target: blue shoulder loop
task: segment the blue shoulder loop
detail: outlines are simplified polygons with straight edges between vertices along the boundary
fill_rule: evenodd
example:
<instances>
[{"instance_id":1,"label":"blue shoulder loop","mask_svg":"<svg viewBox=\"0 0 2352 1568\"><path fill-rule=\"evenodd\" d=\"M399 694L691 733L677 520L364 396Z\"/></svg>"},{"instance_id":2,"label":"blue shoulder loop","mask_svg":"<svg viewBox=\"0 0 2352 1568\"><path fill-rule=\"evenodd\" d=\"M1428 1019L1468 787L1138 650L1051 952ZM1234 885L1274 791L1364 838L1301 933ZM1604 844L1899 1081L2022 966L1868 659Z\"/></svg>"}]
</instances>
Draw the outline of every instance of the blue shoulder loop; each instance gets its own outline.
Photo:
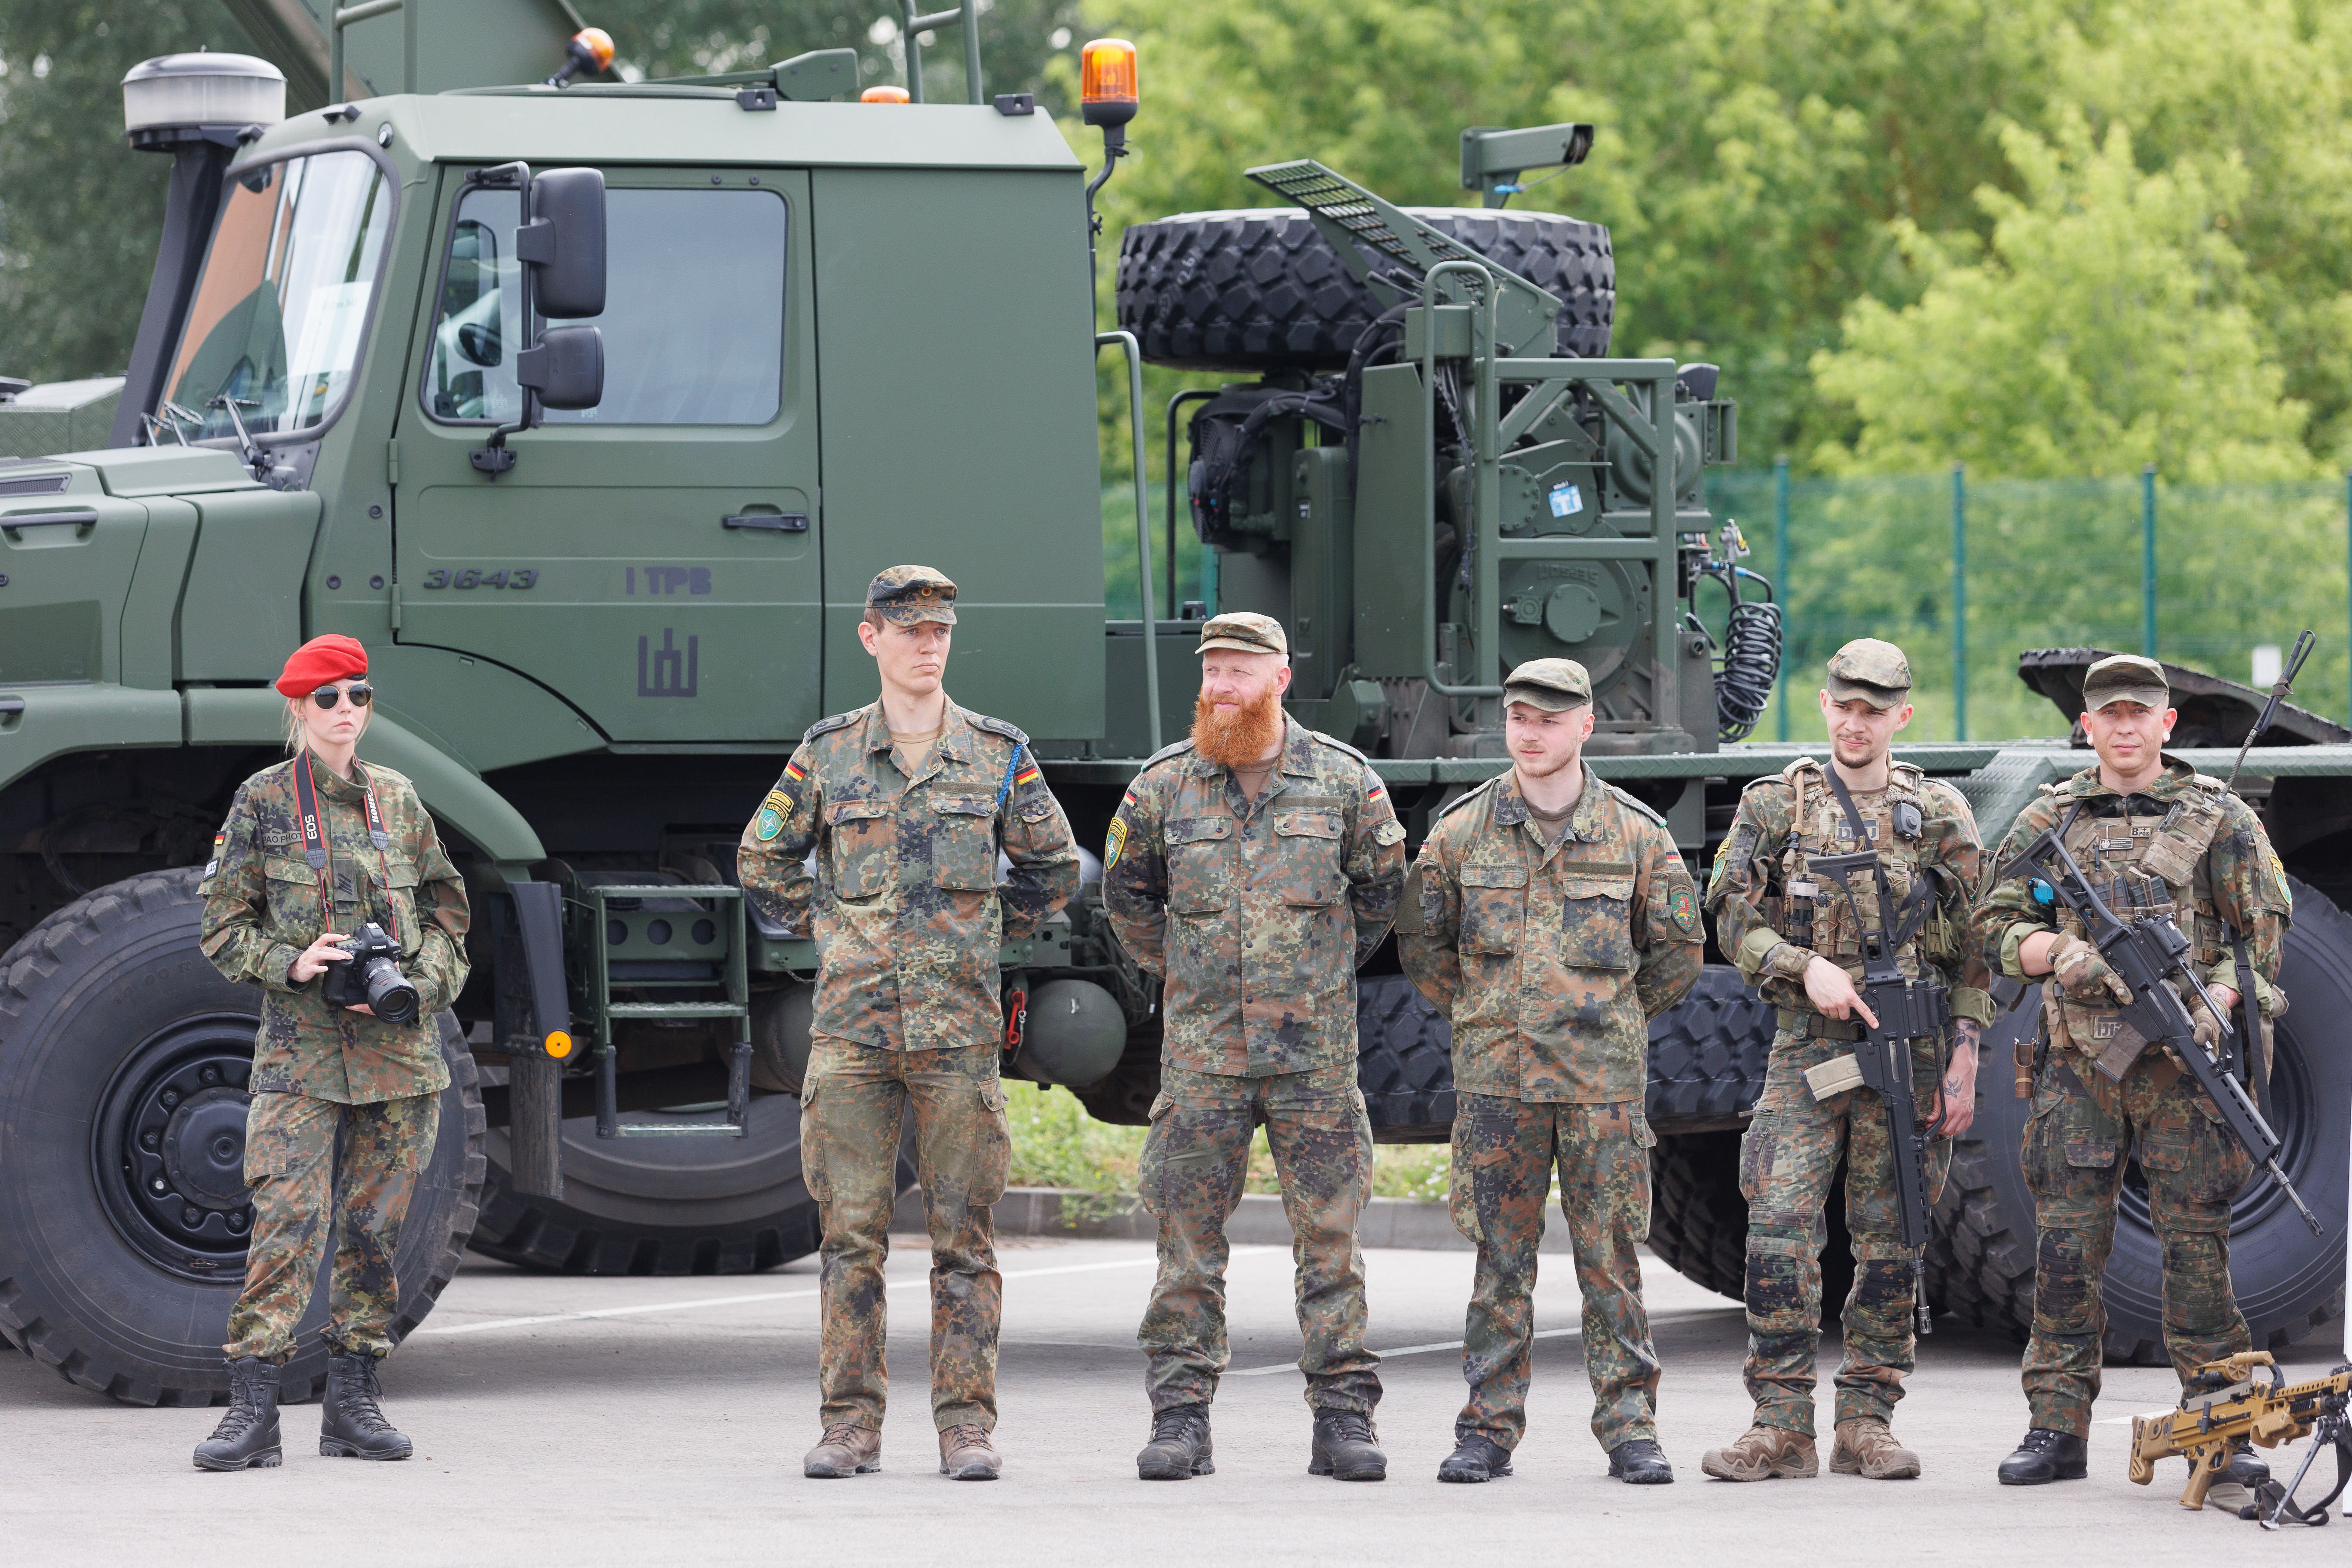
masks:
<instances>
[{"instance_id":1,"label":"blue shoulder loop","mask_svg":"<svg viewBox=\"0 0 2352 1568\"><path fill-rule=\"evenodd\" d=\"M1013 786L1025 746L1017 742L1013 748L1006 771L995 804L995 810L1001 811Z\"/></svg>"}]
</instances>

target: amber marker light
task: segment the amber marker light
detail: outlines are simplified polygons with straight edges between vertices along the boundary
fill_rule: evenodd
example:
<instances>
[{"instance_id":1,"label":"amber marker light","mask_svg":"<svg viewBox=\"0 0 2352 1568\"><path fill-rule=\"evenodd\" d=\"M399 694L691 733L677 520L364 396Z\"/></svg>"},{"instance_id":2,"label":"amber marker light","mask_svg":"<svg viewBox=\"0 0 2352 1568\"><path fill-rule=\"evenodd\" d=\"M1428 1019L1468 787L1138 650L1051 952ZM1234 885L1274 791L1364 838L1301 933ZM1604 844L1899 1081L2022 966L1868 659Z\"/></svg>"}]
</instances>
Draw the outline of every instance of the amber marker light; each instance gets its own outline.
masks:
<instances>
[{"instance_id":1,"label":"amber marker light","mask_svg":"<svg viewBox=\"0 0 2352 1568\"><path fill-rule=\"evenodd\" d=\"M859 101L864 103L907 104L911 100L908 89L897 86L880 85L867 88L861 92Z\"/></svg>"},{"instance_id":2,"label":"amber marker light","mask_svg":"<svg viewBox=\"0 0 2352 1568\"><path fill-rule=\"evenodd\" d=\"M1108 127L1123 125L1135 117L1139 104L1136 46L1122 38L1102 38L1084 44L1081 56L1081 88L1082 115L1085 124Z\"/></svg>"},{"instance_id":3,"label":"amber marker light","mask_svg":"<svg viewBox=\"0 0 2352 1568\"><path fill-rule=\"evenodd\" d=\"M564 64L542 84L558 88L565 87L574 76L598 74L609 68L614 57L614 44L610 35L602 28L591 26L581 29L568 41Z\"/></svg>"},{"instance_id":4,"label":"amber marker light","mask_svg":"<svg viewBox=\"0 0 2352 1568\"><path fill-rule=\"evenodd\" d=\"M548 1057L560 1061L568 1058L575 1047L572 1037L566 1031L557 1030L549 1033L544 1038L543 1047Z\"/></svg>"}]
</instances>

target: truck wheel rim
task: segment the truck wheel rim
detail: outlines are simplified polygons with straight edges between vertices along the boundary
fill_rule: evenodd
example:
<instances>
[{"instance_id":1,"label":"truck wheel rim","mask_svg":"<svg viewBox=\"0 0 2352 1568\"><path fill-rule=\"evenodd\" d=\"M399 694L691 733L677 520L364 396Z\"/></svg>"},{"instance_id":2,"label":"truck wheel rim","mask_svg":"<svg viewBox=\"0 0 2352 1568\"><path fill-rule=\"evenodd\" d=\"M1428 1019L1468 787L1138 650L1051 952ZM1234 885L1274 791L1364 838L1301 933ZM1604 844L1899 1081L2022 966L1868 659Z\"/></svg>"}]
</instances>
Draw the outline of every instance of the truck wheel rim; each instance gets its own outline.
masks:
<instances>
[{"instance_id":1,"label":"truck wheel rim","mask_svg":"<svg viewBox=\"0 0 2352 1568\"><path fill-rule=\"evenodd\" d=\"M253 1050L253 1021L249 1016L225 1014L182 1020L142 1041L125 1055L107 1088L91 1125L92 1175L110 1218L127 1243L148 1261L180 1278L199 1281L240 1281L244 1272L253 1209L242 1178L245 1116Z\"/></svg>"}]
</instances>

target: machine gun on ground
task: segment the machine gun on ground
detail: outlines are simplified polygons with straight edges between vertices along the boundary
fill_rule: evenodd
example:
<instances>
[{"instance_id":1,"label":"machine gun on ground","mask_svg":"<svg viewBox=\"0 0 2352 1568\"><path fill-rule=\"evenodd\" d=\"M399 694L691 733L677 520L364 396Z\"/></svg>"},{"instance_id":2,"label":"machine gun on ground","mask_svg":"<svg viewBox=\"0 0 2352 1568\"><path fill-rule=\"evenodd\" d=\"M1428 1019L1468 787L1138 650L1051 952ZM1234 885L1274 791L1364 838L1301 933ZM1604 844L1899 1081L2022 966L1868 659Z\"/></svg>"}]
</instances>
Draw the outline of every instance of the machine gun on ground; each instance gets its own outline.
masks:
<instances>
[{"instance_id":1,"label":"machine gun on ground","mask_svg":"<svg viewBox=\"0 0 2352 1568\"><path fill-rule=\"evenodd\" d=\"M2169 915L2147 918L2127 926L2091 888L2060 837L2063 823L2038 836L1999 873L2003 878L2031 875L2051 889L2053 898L2074 912L2104 961L2132 992L2132 1000L2120 1008L2120 1027L2136 1033L2141 1044L2164 1045L2194 1079L2220 1112L2222 1122L2257 1164L2266 1168L2316 1236L2324 1236L2323 1226L2289 1182L2277 1159L2284 1144L2224 1063L2197 1041L2189 1011L2169 979L2177 973L2213 1017L2224 1053L2236 1047L2227 1012L2217 1005L2188 962L2189 942ZM2101 1058L2101 1070L2107 1071L2108 1056Z\"/></svg>"},{"instance_id":2,"label":"machine gun on ground","mask_svg":"<svg viewBox=\"0 0 2352 1568\"><path fill-rule=\"evenodd\" d=\"M2180 1500L2183 1507L2201 1511L2208 1490L2227 1474L2233 1448L2242 1440L2271 1448L2315 1432L2318 1436L2290 1485L2263 1482L2256 1504L2242 1512L2273 1530L2284 1521L2320 1525L2352 1476L2352 1425L2346 1414L2352 1402L2352 1365L2340 1366L2324 1377L2288 1385L2269 1352L2249 1351L2205 1365L2187 1384L2179 1411L2135 1418L2127 1476L2135 1484L2149 1484L2157 1459L2186 1456L2190 1472ZM2339 1474L2336 1487L2315 1506L2299 1508L2292 1500L2323 1445L2336 1448ZM2267 1386L2255 1380L2256 1368L2270 1368Z\"/></svg>"}]
</instances>

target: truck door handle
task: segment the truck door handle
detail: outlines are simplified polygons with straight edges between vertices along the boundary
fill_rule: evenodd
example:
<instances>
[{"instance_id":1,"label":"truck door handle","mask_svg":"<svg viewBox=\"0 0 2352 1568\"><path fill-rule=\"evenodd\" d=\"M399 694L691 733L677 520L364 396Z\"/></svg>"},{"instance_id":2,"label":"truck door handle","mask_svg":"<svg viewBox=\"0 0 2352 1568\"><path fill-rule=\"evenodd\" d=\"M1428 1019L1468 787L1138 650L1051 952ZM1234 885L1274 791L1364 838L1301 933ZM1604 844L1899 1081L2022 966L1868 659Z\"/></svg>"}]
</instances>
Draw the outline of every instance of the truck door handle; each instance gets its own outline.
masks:
<instances>
[{"instance_id":1,"label":"truck door handle","mask_svg":"<svg viewBox=\"0 0 2352 1568\"><path fill-rule=\"evenodd\" d=\"M748 512L722 517L722 527L730 530L740 529L796 533L807 531L811 523L807 514L796 512L775 513L764 512Z\"/></svg>"},{"instance_id":2,"label":"truck door handle","mask_svg":"<svg viewBox=\"0 0 2352 1568\"><path fill-rule=\"evenodd\" d=\"M100 518L94 509L85 509L29 512L0 515L0 530L14 531L33 527L59 526L90 527L96 525Z\"/></svg>"}]
</instances>

